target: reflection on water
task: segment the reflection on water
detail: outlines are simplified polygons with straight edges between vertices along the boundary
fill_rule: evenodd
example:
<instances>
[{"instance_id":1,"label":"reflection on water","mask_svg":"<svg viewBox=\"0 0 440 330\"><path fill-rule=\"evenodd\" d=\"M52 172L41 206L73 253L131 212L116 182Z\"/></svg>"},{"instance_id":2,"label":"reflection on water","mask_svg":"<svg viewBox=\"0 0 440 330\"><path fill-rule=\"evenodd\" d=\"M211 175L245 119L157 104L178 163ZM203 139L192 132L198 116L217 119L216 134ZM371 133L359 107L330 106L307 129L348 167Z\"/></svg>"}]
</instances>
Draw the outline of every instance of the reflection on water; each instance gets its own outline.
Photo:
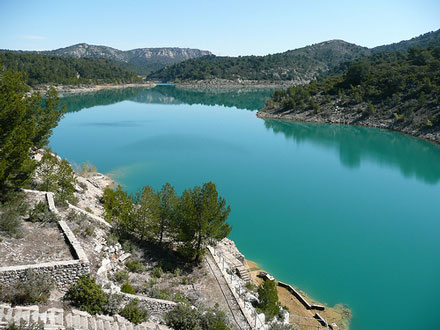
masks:
<instances>
[{"instance_id":1,"label":"reflection on water","mask_svg":"<svg viewBox=\"0 0 440 330\"><path fill-rule=\"evenodd\" d=\"M235 107L239 109L254 110L259 110L264 106L266 99L270 97L275 89L271 88L241 88L213 89L201 91L193 89L183 89L168 85L160 85L151 89L141 88L130 88L110 90L103 90L91 93L76 94L61 98L61 105L66 105L68 112L75 112L83 109L101 105L108 105L128 100L139 103L156 104L188 104L219 105L227 107Z\"/></svg>"},{"instance_id":2,"label":"reflection on water","mask_svg":"<svg viewBox=\"0 0 440 330\"><path fill-rule=\"evenodd\" d=\"M286 138L291 139L298 143L310 142L338 152L340 161L346 167L355 169L360 167L362 160L369 160L382 165L397 167L405 177L413 176L427 183L437 183L440 179L440 147L432 143L387 130L344 125L304 123L265 119L265 127L277 134L283 134ZM415 157L406 157L411 154Z\"/></svg>"}]
</instances>

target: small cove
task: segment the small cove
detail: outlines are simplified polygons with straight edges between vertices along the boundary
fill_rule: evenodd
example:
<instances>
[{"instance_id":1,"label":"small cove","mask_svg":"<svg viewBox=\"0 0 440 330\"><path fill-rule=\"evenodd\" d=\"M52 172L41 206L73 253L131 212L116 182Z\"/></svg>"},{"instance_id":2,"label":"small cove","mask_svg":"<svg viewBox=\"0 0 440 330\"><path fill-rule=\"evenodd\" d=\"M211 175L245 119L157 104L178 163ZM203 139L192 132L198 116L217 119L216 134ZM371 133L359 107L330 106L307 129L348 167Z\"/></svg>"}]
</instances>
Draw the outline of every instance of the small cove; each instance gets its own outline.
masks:
<instances>
[{"instance_id":1,"label":"small cove","mask_svg":"<svg viewBox=\"0 0 440 330\"><path fill-rule=\"evenodd\" d=\"M230 236L247 258L254 260L281 280L295 285L317 300L331 304L346 303L353 312L351 330L435 328L437 311L428 311L424 306L435 306L440 292L440 285L437 279L440 268L438 234L440 230L440 146L398 133L383 130L339 125L299 123L257 119L254 112L263 106L270 90L217 92L213 91L180 90L172 86L159 86L151 90L129 89L71 96L63 99L69 112L54 131L50 144L54 151L73 162L91 161L101 172L109 173L129 191L133 192L147 184L157 188L169 181L181 192L184 188L212 180L233 209L230 218L233 230Z\"/></svg>"}]
</instances>

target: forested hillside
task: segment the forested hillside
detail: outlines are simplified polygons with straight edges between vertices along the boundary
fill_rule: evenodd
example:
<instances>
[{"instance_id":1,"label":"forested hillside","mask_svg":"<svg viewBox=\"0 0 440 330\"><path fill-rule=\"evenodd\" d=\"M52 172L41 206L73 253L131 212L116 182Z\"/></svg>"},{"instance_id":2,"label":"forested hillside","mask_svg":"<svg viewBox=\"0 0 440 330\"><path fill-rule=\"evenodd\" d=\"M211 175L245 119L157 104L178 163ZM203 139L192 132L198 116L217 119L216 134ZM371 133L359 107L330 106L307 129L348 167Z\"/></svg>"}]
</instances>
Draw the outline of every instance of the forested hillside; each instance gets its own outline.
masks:
<instances>
[{"instance_id":1,"label":"forested hillside","mask_svg":"<svg viewBox=\"0 0 440 330\"><path fill-rule=\"evenodd\" d=\"M372 49L372 52L375 53L386 51L397 51L401 50L406 51L413 47L426 48L431 46L440 45L440 30L436 30L438 31L429 32L416 37L409 40L400 41L400 42L387 45L379 46Z\"/></svg>"},{"instance_id":2,"label":"forested hillside","mask_svg":"<svg viewBox=\"0 0 440 330\"><path fill-rule=\"evenodd\" d=\"M134 73L109 60L92 58L81 58L77 59L31 53L22 53L3 51L0 54L0 62L3 68L27 74L26 80L27 84L31 86L48 83L76 85L74 84L117 83L121 83L138 82L142 80Z\"/></svg>"},{"instance_id":3,"label":"forested hillside","mask_svg":"<svg viewBox=\"0 0 440 330\"><path fill-rule=\"evenodd\" d=\"M315 81L305 85L291 87L286 90L277 90L268 102L263 110L259 112L259 117L270 117L309 121L336 122L391 128L416 135L426 135L425 137L440 141L440 46L426 48L412 48L408 51L388 52L378 53L370 57L356 61L347 67L344 73L332 75L319 81Z\"/></svg>"},{"instance_id":4,"label":"forested hillside","mask_svg":"<svg viewBox=\"0 0 440 330\"><path fill-rule=\"evenodd\" d=\"M292 81L296 83L302 83L307 82L326 71L342 62L349 61L370 54L370 50L341 40L333 40L278 54L262 56L221 57L212 55L185 61L162 69L149 75L147 78L164 81L178 81L217 79L240 80L281 81Z\"/></svg>"}]
</instances>

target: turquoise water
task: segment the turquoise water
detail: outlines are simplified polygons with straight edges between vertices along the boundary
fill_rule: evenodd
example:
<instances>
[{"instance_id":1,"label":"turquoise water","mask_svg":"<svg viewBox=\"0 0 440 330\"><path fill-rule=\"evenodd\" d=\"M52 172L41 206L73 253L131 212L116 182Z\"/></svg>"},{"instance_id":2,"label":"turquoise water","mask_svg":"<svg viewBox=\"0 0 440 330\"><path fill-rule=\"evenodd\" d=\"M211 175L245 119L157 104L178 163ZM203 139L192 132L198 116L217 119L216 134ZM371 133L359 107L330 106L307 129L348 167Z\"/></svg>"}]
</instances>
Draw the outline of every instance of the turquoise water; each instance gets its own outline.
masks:
<instances>
[{"instance_id":1,"label":"turquoise water","mask_svg":"<svg viewBox=\"0 0 440 330\"><path fill-rule=\"evenodd\" d=\"M239 91L224 93L181 91L169 86L160 86L150 90L133 89L118 91L108 91L63 99L69 111L51 137L51 146L59 155L77 163L89 160L102 172L111 174L131 193L147 184L158 188L168 180L179 190L212 180L231 206L232 238L248 259L254 260L281 280L295 285L317 300L330 304L345 303L353 311L351 330L383 329L438 329L438 308L440 300L440 238L440 146L397 133L383 130L339 125L297 123L257 119L253 110L261 108L270 91L254 92Z\"/></svg>"}]
</instances>

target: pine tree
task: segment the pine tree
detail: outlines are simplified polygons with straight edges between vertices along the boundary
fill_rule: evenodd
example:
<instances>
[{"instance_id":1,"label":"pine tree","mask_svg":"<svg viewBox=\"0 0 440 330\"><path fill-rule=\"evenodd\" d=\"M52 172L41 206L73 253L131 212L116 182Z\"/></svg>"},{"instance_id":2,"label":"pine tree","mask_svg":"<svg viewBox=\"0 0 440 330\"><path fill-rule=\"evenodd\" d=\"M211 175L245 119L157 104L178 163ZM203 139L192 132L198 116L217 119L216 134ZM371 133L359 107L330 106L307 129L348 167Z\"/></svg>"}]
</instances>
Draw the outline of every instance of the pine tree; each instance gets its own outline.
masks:
<instances>
[{"instance_id":1,"label":"pine tree","mask_svg":"<svg viewBox=\"0 0 440 330\"><path fill-rule=\"evenodd\" d=\"M181 197L179 207L179 217L177 221L178 233L177 240L183 244L179 250L187 257L198 262L209 240L214 240L219 241L228 235L232 229L226 221L230 211L230 207L226 205L226 201L218 195L215 184L208 182L201 187L197 186L192 189L188 189L184 191Z\"/></svg>"},{"instance_id":2,"label":"pine tree","mask_svg":"<svg viewBox=\"0 0 440 330\"><path fill-rule=\"evenodd\" d=\"M46 145L53 128L57 126L58 122L63 114L63 111L55 110L58 104L58 98L55 90L51 89L48 94L45 107L41 107L41 96L37 93L27 96L28 86L24 83L25 77L18 73L10 71L2 71L0 66L0 190L4 192L11 187L17 187L23 184L29 179L35 168L36 164L31 158L33 149Z\"/></svg>"}]
</instances>

